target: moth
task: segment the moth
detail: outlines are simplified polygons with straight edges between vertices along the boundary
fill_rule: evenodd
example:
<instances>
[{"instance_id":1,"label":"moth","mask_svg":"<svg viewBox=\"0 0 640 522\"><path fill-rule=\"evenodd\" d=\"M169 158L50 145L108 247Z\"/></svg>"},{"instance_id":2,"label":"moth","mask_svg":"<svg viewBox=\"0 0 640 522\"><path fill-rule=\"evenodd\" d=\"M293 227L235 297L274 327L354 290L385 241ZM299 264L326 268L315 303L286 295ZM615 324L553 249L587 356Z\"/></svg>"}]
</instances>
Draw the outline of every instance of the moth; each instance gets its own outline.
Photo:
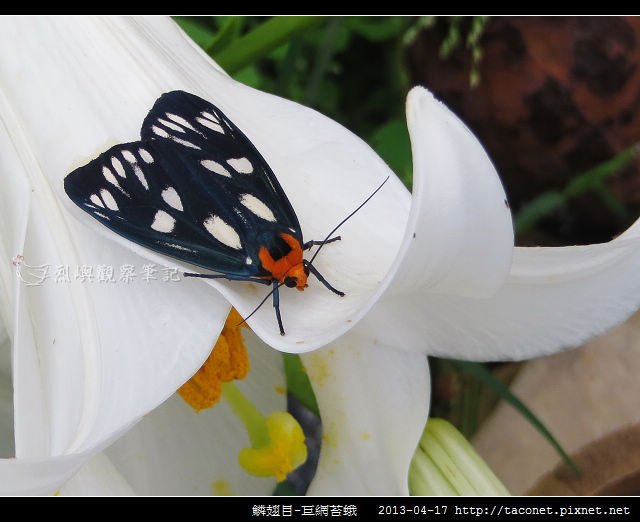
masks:
<instances>
[{"instance_id":1,"label":"moth","mask_svg":"<svg viewBox=\"0 0 640 522\"><path fill-rule=\"evenodd\" d=\"M116 145L65 177L64 188L71 200L83 210L114 232L138 244L157 252L209 270L216 274L185 273L184 276L252 282L272 286L272 290L258 307L271 295L280 333L285 334L279 306L279 289L282 285L302 291L306 288L309 275L313 275L329 290L340 296L345 294L332 286L312 264L323 245L339 240L341 236L331 237L335 231L373 196L375 192L321 241L305 241L297 216L271 168L257 149L239 128L215 105L195 95L182 91L171 91L161 96L143 121L140 141ZM311 260L305 260L302 254L313 246L319 246Z\"/></svg>"}]
</instances>

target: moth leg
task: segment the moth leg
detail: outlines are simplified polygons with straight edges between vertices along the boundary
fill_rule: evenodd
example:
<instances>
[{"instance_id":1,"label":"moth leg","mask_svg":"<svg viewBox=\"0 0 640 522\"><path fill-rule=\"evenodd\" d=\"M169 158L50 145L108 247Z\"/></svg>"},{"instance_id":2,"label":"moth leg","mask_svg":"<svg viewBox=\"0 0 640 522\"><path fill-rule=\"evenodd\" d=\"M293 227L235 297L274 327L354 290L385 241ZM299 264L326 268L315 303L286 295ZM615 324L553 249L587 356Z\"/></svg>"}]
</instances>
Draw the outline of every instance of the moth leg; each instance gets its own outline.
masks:
<instances>
[{"instance_id":1,"label":"moth leg","mask_svg":"<svg viewBox=\"0 0 640 522\"><path fill-rule=\"evenodd\" d=\"M273 280L273 303L280 332L283 337L285 333L283 326L279 304L279 284L277 280Z\"/></svg>"},{"instance_id":2,"label":"moth leg","mask_svg":"<svg viewBox=\"0 0 640 522\"><path fill-rule=\"evenodd\" d=\"M319 246L341 240L341 236L337 236L323 241L312 240L305 242L303 246L303 250L307 250L311 248L313 246Z\"/></svg>"},{"instance_id":3,"label":"moth leg","mask_svg":"<svg viewBox=\"0 0 640 522\"><path fill-rule=\"evenodd\" d=\"M251 282L263 284L268 285L272 283L268 280L261 279L255 278L242 276L238 276L219 274L207 274L189 273L185 272L183 275L186 277L200 278L207 279L225 279L231 281L238 281Z\"/></svg>"},{"instance_id":4,"label":"moth leg","mask_svg":"<svg viewBox=\"0 0 640 522\"><path fill-rule=\"evenodd\" d=\"M311 273L328 289L342 298L345 294L344 292L338 290L331 285L320 273L312 264L305 260L304 261L304 267Z\"/></svg>"}]
</instances>

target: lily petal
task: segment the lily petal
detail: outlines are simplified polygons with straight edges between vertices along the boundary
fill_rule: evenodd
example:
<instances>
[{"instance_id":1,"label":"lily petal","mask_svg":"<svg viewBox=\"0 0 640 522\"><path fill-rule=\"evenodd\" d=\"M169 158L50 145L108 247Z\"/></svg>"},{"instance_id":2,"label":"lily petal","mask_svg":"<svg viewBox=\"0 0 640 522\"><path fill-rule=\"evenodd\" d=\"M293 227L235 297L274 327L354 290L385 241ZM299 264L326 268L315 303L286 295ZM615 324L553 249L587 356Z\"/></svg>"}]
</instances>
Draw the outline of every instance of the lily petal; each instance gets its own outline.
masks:
<instances>
[{"instance_id":1,"label":"lily petal","mask_svg":"<svg viewBox=\"0 0 640 522\"><path fill-rule=\"evenodd\" d=\"M12 173L12 175L0 174L0 209L4 210L3 217L0 221L0 275L0 327L9 338L13 338L13 331L16 319L15 315L17 298L18 280L15 269L9 261L13 259L23 251L25 237L29 212L31 194L29 184L23 176L17 175L23 167L19 155L11 138L4 128L0 127L0 148L3 152L0 156L0 173ZM2 93L0 90L0 107L3 103Z\"/></svg>"},{"instance_id":2,"label":"lily petal","mask_svg":"<svg viewBox=\"0 0 640 522\"><path fill-rule=\"evenodd\" d=\"M414 87L407 97L407 120L412 144L414 179L413 201L408 225L402 249L394 266L390 293L396 294L408 291L475 297L489 296L502 286L509 272L514 239L511 216L502 184L485 150L468 128L446 107L424 88Z\"/></svg>"},{"instance_id":3,"label":"lily petal","mask_svg":"<svg viewBox=\"0 0 640 522\"><path fill-rule=\"evenodd\" d=\"M317 472L307 494L314 495L339 495L347 492L351 495L408 495L408 475L409 465L421 436L428 414L430 395L430 383L427 359L423 355L390 348L377 342L371 344L359 335L357 328L333 344L302 357L317 398L323 423L323 440Z\"/></svg>"},{"instance_id":4,"label":"lily petal","mask_svg":"<svg viewBox=\"0 0 640 522\"><path fill-rule=\"evenodd\" d=\"M466 341L468 317L446 306L450 301L476 304L479 309L502 287L508 277L513 253L513 230L510 213L503 188L494 167L478 140L460 120L423 88L417 87L410 92L407 102L407 115L412 144L414 167L414 192L410 218L402 248L391 272L379 290L380 298L364 319L363 330L375 331L383 343L431 354L451 357L471 353ZM385 324L385 329L371 329L374 324Z\"/></svg>"},{"instance_id":5,"label":"lily petal","mask_svg":"<svg viewBox=\"0 0 640 522\"><path fill-rule=\"evenodd\" d=\"M307 239L321 239L390 174L392 178L382 191L340 230L344 240L325 249L316 261L320 273L348 295L340 300L315 281L305 293L284 291L281 303L287 336L280 336L270 307L264 306L249 323L264 341L281 350L300 352L326 344L350 328L355 315L362 312L387 273L399 248L408 215L410 195L384 163L364 142L335 122L305 107L249 88L230 79L167 18L85 18L68 25L63 19L15 19L6 22L0 33L0 43L8 50L19 40L20 48L14 53L4 53L0 71L7 101L19 110L20 122L54 192L85 224L99 225L71 205L62 189L62 178L71 170L115 143L137 140L143 118L159 94L176 88L190 91L214 102L244 131L269 162L290 199ZM209 281L244 315L248 315L266 292L252 285ZM101 232L147 258L184 269L193 270L134 245L100 226Z\"/></svg>"},{"instance_id":6,"label":"lily petal","mask_svg":"<svg viewBox=\"0 0 640 522\"><path fill-rule=\"evenodd\" d=\"M8 324L18 324L13 333L16 449L19 460L0 461L0 474L24 476L25 480L2 482L14 492L39 492L45 487L54 488L88 458L138 418L158 405L195 371L207 356L224 322L229 306L221 297L196 282L143 284L57 284L50 280L34 287L17 286L15 293L5 281L15 284L16 278L7 276L3 262L2 276L3 316L10 315ZM50 184L56 168L55 161L48 163L55 150L47 140L57 135L26 126L25 114L18 111L5 84L0 99L0 140L3 172L12 173L3 177L2 200L16 194L16 200L3 207L3 226L9 227L9 234L2 230L3 252L19 248L30 264L105 264L118 267L124 263L142 264L143 260L95 235L85 227L67 221ZM3 53L0 68L7 75L8 61L15 57L12 53ZM14 180L20 180L35 204L22 206L24 187ZM72 457L52 459L48 457L75 452ZM33 484L27 481L29 470L34 470Z\"/></svg>"},{"instance_id":7,"label":"lily petal","mask_svg":"<svg viewBox=\"0 0 640 522\"><path fill-rule=\"evenodd\" d=\"M0 473L44 468L43 477L21 487L19 481L10 482L14 492L41 492L39 483L45 479L54 488L56 469L61 482L73 472L69 467L78 466L102 445L120 434L121 430L167 397L198 368L210 350L229 307L223 300L200 285L153 284L92 286L84 288L89 296L76 295L77 303L72 302L72 286L49 284L30 288L21 287L18 327L14 341L14 360L16 451L18 457L48 456L73 450L73 444L88 451L72 459L0 461ZM29 258L56 261L59 257L41 213L33 213L24 254ZM98 333L92 342L82 343L77 331L68 324L93 326ZM122 252L114 247L100 262L122 260ZM93 235L88 235L85 247L92 246Z\"/></svg>"},{"instance_id":8,"label":"lily petal","mask_svg":"<svg viewBox=\"0 0 640 522\"><path fill-rule=\"evenodd\" d=\"M560 248L516 248L510 268L512 234L503 192L493 168L477 140L452 116L442 115L447 121L439 126L432 122L438 117L429 113L436 103L427 93L412 91L408 113L412 134L416 180L413 205L422 205L427 198L419 192L428 188L421 180L428 168L436 167L454 142L464 146L461 153L449 155L455 167L435 171L453 173L451 194L459 199L447 202L456 207L462 224L442 224L451 245L437 239L438 232L430 229L437 225L438 200L428 200L434 211L427 211L422 228L416 227L416 246L409 246L390 288L364 320L366 325L387 324L385 328L376 330L382 340L442 357L479 360L525 359L551 353L565 347L574 346L622 321L640 306L640 280L636 277L640 266L640 223L636 224L620 237L606 244ZM445 199L446 191L439 191L430 184L440 198ZM420 286L424 274L430 275L426 285ZM451 129L450 142L441 129ZM414 223L414 206L409 227ZM461 176L456 187L455 173Z\"/></svg>"},{"instance_id":9,"label":"lily petal","mask_svg":"<svg viewBox=\"0 0 640 522\"><path fill-rule=\"evenodd\" d=\"M494 330L501 342L494 353L509 351L513 358L526 358L553 353L560 348L576 346L618 324L635 312L640 305L640 221L638 221L622 235L608 243L560 248L517 248L511 273L507 284L484 314L490 317L503 313L512 325L507 328L507 323L486 322L486 328Z\"/></svg>"},{"instance_id":10,"label":"lily petal","mask_svg":"<svg viewBox=\"0 0 640 522\"><path fill-rule=\"evenodd\" d=\"M438 296L437 300L384 300L366 320L379 321L401 310L406 321L401 331L392 323L385 330L384 337L396 335L405 343L419 345L430 354L452 358L484 360L524 359L552 353L560 349L575 346L624 320L640 307L640 280L637 275L640 268L640 227L637 222L628 232L609 243L559 248L516 248L512 270L507 283L496 295L488 299L468 299L452 296ZM430 330L428 339L418 337L420 327ZM420 315L412 310L420 306Z\"/></svg>"},{"instance_id":11,"label":"lily petal","mask_svg":"<svg viewBox=\"0 0 640 522\"><path fill-rule=\"evenodd\" d=\"M90 456L83 453L43 459L0 459L0 474L1 494L9 496L14 495L46 495L55 492L57 488L74 474Z\"/></svg>"},{"instance_id":12,"label":"lily petal","mask_svg":"<svg viewBox=\"0 0 640 522\"><path fill-rule=\"evenodd\" d=\"M234 494L253 495L267 495L272 493L276 484L275 480L251 476L238 465L238 455L241 449L251 446L244 426L223 400L212 408L196 412L178 396L174 396L148 415L129 432L105 452L137 494L150 495L230 495ZM244 332L252 369L246 378L235 383L262 413L286 410L285 381L281 354L260 342L254 333Z\"/></svg>"},{"instance_id":13,"label":"lily petal","mask_svg":"<svg viewBox=\"0 0 640 522\"><path fill-rule=\"evenodd\" d=\"M131 487L104 454L99 454L94 457L86 464L81 468L79 472L60 489L59 494L63 496L130 496L136 494Z\"/></svg>"}]
</instances>

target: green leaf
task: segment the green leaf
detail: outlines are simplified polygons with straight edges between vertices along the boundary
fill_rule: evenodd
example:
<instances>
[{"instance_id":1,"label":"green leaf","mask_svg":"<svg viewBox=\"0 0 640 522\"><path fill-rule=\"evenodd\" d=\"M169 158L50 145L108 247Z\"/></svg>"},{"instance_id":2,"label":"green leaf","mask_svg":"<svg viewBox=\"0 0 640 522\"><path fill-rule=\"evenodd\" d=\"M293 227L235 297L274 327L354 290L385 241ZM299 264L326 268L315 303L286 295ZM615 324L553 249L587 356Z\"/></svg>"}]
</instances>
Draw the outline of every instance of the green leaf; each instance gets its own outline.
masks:
<instances>
[{"instance_id":1,"label":"green leaf","mask_svg":"<svg viewBox=\"0 0 640 522\"><path fill-rule=\"evenodd\" d=\"M303 406L316 415L320 416L318 405L310 382L305 369L299 356L295 354L283 354L285 372L287 387L287 392L297 399Z\"/></svg>"},{"instance_id":2,"label":"green leaf","mask_svg":"<svg viewBox=\"0 0 640 522\"><path fill-rule=\"evenodd\" d=\"M207 25L207 18L180 16L174 16L173 19L187 34L192 39L202 48L208 48L216 38L216 34L212 26Z\"/></svg>"},{"instance_id":3,"label":"green leaf","mask_svg":"<svg viewBox=\"0 0 640 522\"><path fill-rule=\"evenodd\" d=\"M566 199L562 193L554 191L549 191L540 195L523 207L518 213L515 219L515 227L517 234L521 235L527 232L535 226L540 220L556 211L564 206Z\"/></svg>"},{"instance_id":4,"label":"green leaf","mask_svg":"<svg viewBox=\"0 0 640 522\"><path fill-rule=\"evenodd\" d=\"M256 66L252 65L244 68L240 72L234 75L234 78L238 81L244 84L257 89L262 89L263 85L265 79Z\"/></svg>"},{"instance_id":5,"label":"green leaf","mask_svg":"<svg viewBox=\"0 0 640 522\"><path fill-rule=\"evenodd\" d=\"M376 130L369 140L370 145L402 180L409 188L411 187L412 171L411 147L409 135L405 119L400 117L390 121Z\"/></svg>"},{"instance_id":6,"label":"green leaf","mask_svg":"<svg viewBox=\"0 0 640 522\"><path fill-rule=\"evenodd\" d=\"M564 191L565 195L569 198L575 197L584 193L600 183L613 174L619 171L626 166L640 153L640 144L637 143L632 146L624 150L612 158L597 165L574 178L566 187Z\"/></svg>"},{"instance_id":7,"label":"green leaf","mask_svg":"<svg viewBox=\"0 0 640 522\"><path fill-rule=\"evenodd\" d=\"M320 43L316 48L316 54L312 71L311 72L303 100L306 104L313 105L321 90L321 86L326 73L330 65L334 51L334 43L339 32L342 22L341 18L337 17L330 20L327 25Z\"/></svg>"},{"instance_id":8,"label":"green leaf","mask_svg":"<svg viewBox=\"0 0 640 522\"><path fill-rule=\"evenodd\" d=\"M472 436L477 431L478 425L478 415L480 408L480 403L482 383L475 379L469 378L462 383L461 392L461 408L460 429L463 435L468 438Z\"/></svg>"},{"instance_id":9,"label":"green leaf","mask_svg":"<svg viewBox=\"0 0 640 522\"><path fill-rule=\"evenodd\" d=\"M603 183L599 183L592 189L595 194L609 211L609 212L619 220L623 222L629 218L629 214L626 208Z\"/></svg>"},{"instance_id":10,"label":"green leaf","mask_svg":"<svg viewBox=\"0 0 640 522\"><path fill-rule=\"evenodd\" d=\"M407 27L412 20L404 17L376 17L359 16L355 17L349 17L345 19L345 25L355 33L372 42L379 42L395 38L401 35L405 32Z\"/></svg>"},{"instance_id":11,"label":"green leaf","mask_svg":"<svg viewBox=\"0 0 640 522\"><path fill-rule=\"evenodd\" d=\"M564 461L575 473L579 473L579 469L564 449L545 425L504 383L499 380L481 364L473 362L463 361L450 361L457 367L482 382L490 388L499 396L517 410L549 443L554 448Z\"/></svg>"},{"instance_id":12,"label":"green leaf","mask_svg":"<svg viewBox=\"0 0 640 522\"><path fill-rule=\"evenodd\" d=\"M562 191L549 191L541 194L522 207L515 220L516 233L521 234L529 230L539 221L562 207L568 201L589 192L593 192L599 197L615 216L621 219L627 218L627 212L623 205L613 197L603 183L606 179L626 166L640 153L640 144L636 143L608 160L578 175L571 180Z\"/></svg>"},{"instance_id":13,"label":"green leaf","mask_svg":"<svg viewBox=\"0 0 640 522\"><path fill-rule=\"evenodd\" d=\"M246 17L228 16L230 17L218 17L220 25L219 29L214 38L206 45L202 45L209 55L220 53L233 42L238 38L246 22Z\"/></svg>"},{"instance_id":14,"label":"green leaf","mask_svg":"<svg viewBox=\"0 0 640 522\"><path fill-rule=\"evenodd\" d=\"M303 35L295 35L291 39L287 48L287 52L283 59L278 64L278 72L275 87L275 94L291 99L293 99L293 84L296 77L296 73L299 67L299 61L304 59L302 55L303 49Z\"/></svg>"},{"instance_id":15,"label":"green leaf","mask_svg":"<svg viewBox=\"0 0 640 522\"><path fill-rule=\"evenodd\" d=\"M240 71L245 67L268 55L282 45L288 42L294 35L302 33L324 22L325 17L302 16L294 16L290 17L274 17L260 24L244 35L239 38L219 52L209 52L222 68L232 75Z\"/></svg>"},{"instance_id":16,"label":"green leaf","mask_svg":"<svg viewBox=\"0 0 640 522\"><path fill-rule=\"evenodd\" d=\"M439 54L442 59L447 59L455 49L459 46L462 41L460 27L463 17L459 16L453 16L450 20L449 30L447 34L441 43Z\"/></svg>"},{"instance_id":17,"label":"green leaf","mask_svg":"<svg viewBox=\"0 0 640 522\"><path fill-rule=\"evenodd\" d=\"M486 16L474 16L471 21L471 27L467 36L467 47L471 50L472 62L470 73L470 85L472 88L477 86L480 81L480 74L479 67L483 56L483 52L480 45L480 41L489 18Z\"/></svg>"},{"instance_id":18,"label":"green leaf","mask_svg":"<svg viewBox=\"0 0 640 522\"><path fill-rule=\"evenodd\" d=\"M407 47L414 43L421 32L425 29L430 29L435 25L436 21L436 16L421 16L415 23L408 28L404 35L402 39L402 46Z\"/></svg>"}]
</instances>

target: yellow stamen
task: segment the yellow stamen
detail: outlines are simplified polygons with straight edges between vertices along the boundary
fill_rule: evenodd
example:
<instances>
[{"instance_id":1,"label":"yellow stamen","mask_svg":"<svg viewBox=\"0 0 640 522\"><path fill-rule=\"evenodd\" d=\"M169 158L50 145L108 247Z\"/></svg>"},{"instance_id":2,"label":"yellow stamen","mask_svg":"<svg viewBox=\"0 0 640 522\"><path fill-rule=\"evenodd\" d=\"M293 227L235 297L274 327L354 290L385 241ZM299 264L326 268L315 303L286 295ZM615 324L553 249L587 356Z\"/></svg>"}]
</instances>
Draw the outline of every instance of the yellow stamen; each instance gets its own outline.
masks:
<instances>
[{"instance_id":1,"label":"yellow stamen","mask_svg":"<svg viewBox=\"0 0 640 522\"><path fill-rule=\"evenodd\" d=\"M240 328L242 318L236 310L232 308L221 333L209 357L198 371L177 391L184 400L197 411L211 407L219 401L222 391L222 383L230 382L236 379L242 379L247 375L249 368L249 361Z\"/></svg>"},{"instance_id":2,"label":"yellow stamen","mask_svg":"<svg viewBox=\"0 0 640 522\"><path fill-rule=\"evenodd\" d=\"M287 412L275 412L267 417L256 407L232 381L246 377L249 369L249 361L240 328L242 317L232 308L220 336L209 357L197 373L177 391L180 395L196 412L213 406L222 396L247 430L251 446L240 451L238 458L240 465L249 473L256 476L267 477L273 476L279 481L285 480L288 474L307 460L307 450L303 430L296 420ZM214 485L216 492L223 490ZM285 389L278 391L284 393Z\"/></svg>"},{"instance_id":3,"label":"yellow stamen","mask_svg":"<svg viewBox=\"0 0 640 522\"><path fill-rule=\"evenodd\" d=\"M278 482L285 480L288 474L306 461L307 457L307 450L304 434L299 424L288 412L274 412L265 420L269 437L269 443L261 447L252 447L241 450L238 458L240 464L245 470L254 475L263 477L274 476Z\"/></svg>"}]
</instances>

